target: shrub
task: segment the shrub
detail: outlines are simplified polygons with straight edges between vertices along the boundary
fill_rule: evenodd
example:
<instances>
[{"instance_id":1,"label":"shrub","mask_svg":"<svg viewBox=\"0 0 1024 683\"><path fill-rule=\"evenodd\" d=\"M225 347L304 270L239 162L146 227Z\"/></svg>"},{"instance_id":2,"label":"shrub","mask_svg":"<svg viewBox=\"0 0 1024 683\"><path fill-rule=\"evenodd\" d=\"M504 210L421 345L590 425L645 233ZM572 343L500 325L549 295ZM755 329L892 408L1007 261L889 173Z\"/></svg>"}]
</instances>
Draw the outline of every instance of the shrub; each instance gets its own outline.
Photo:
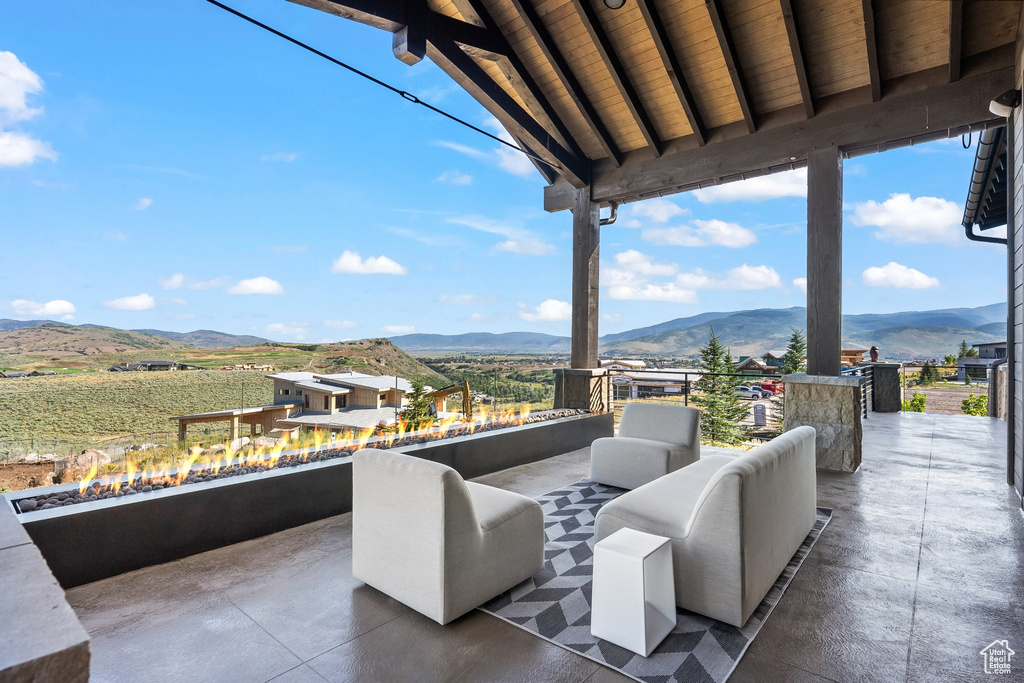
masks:
<instances>
[{"instance_id":1,"label":"shrub","mask_svg":"<svg viewBox=\"0 0 1024 683\"><path fill-rule=\"evenodd\" d=\"M961 406L964 413L968 415L977 416L987 416L988 395L984 394L977 395L970 393L968 397L963 400Z\"/></svg>"},{"instance_id":2,"label":"shrub","mask_svg":"<svg viewBox=\"0 0 1024 683\"><path fill-rule=\"evenodd\" d=\"M908 412L925 412L926 395L922 394L919 392L915 391L911 399L904 399L902 402L902 410Z\"/></svg>"}]
</instances>

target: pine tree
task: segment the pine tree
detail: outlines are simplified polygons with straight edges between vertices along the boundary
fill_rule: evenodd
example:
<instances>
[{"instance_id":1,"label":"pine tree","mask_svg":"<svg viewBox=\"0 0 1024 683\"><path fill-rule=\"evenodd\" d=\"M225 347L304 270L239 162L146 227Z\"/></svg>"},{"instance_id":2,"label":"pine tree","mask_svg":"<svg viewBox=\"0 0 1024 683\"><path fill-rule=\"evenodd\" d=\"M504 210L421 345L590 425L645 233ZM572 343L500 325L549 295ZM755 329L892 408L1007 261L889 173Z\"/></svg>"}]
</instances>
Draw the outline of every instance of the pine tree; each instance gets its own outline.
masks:
<instances>
[{"instance_id":1,"label":"pine tree","mask_svg":"<svg viewBox=\"0 0 1024 683\"><path fill-rule=\"evenodd\" d=\"M959 350L959 357L977 357L978 353L976 349L967 345L965 340L962 340Z\"/></svg>"},{"instance_id":2,"label":"pine tree","mask_svg":"<svg viewBox=\"0 0 1024 683\"><path fill-rule=\"evenodd\" d=\"M741 384L741 379L735 375L736 369L729 350L722 346L712 328L708 343L700 348L700 366L704 373L694 384L698 393L693 398L694 403L702 408L701 427L704 439L713 443L737 444L746 441L746 431L739 423L748 414L748 408L736 392L736 388Z\"/></svg>"},{"instance_id":3,"label":"pine tree","mask_svg":"<svg viewBox=\"0 0 1024 683\"><path fill-rule=\"evenodd\" d=\"M926 386L932 386L939 378L939 374L934 364L930 361L926 361L923 366L919 374L919 384Z\"/></svg>"},{"instance_id":4,"label":"pine tree","mask_svg":"<svg viewBox=\"0 0 1024 683\"><path fill-rule=\"evenodd\" d=\"M802 331L794 328L789 339L780 370L781 374L792 374L806 371L806 340Z\"/></svg>"},{"instance_id":5,"label":"pine tree","mask_svg":"<svg viewBox=\"0 0 1024 683\"><path fill-rule=\"evenodd\" d=\"M414 377L411 381L412 389L408 395L408 406L401 411L401 418L414 430L420 428L433 421L429 413L429 408L433 400L427 396L425 381L424 377Z\"/></svg>"}]
</instances>

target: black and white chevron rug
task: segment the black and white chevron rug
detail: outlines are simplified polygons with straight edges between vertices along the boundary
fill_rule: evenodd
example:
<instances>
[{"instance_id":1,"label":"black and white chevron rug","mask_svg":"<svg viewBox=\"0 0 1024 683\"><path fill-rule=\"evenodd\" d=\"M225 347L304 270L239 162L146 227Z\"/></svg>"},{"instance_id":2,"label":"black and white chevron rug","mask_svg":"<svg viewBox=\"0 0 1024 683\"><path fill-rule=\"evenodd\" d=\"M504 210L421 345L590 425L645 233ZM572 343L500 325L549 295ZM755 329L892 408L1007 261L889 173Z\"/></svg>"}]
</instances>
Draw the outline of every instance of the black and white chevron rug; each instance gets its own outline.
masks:
<instances>
[{"instance_id":1,"label":"black and white chevron rug","mask_svg":"<svg viewBox=\"0 0 1024 683\"><path fill-rule=\"evenodd\" d=\"M534 577L483 605L481 609L563 647L615 669L639 681L654 683L723 683L727 679L779 600L831 517L831 509L818 508L816 524L762 602L745 625L739 628L678 608L676 627L648 658L590 635L594 520L600 507L626 491L584 479L568 487L547 494L538 499L544 509L546 537L544 569Z\"/></svg>"}]
</instances>

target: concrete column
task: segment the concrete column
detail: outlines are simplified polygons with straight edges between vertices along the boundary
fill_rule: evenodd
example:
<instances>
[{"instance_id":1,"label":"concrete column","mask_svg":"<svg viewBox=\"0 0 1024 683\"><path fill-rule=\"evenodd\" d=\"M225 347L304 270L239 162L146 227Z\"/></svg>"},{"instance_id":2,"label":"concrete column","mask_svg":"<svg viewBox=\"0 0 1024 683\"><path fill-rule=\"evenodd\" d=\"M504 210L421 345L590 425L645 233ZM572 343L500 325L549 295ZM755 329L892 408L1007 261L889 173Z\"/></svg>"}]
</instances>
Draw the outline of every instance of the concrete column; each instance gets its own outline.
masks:
<instances>
[{"instance_id":1,"label":"concrete column","mask_svg":"<svg viewBox=\"0 0 1024 683\"><path fill-rule=\"evenodd\" d=\"M571 354L571 367L575 369L598 368L599 264L599 204L591 201L590 187L574 190L573 201L573 256L572 289Z\"/></svg>"},{"instance_id":2,"label":"concrete column","mask_svg":"<svg viewBox=\"0 0 1024 683\"><path fill-rule=\"evenodd\" d=\"M842 297L842 158L837 147L812 150L808 155L807 238L807 375L840 376L841 367Z\"/></svg>"}]
</instances>

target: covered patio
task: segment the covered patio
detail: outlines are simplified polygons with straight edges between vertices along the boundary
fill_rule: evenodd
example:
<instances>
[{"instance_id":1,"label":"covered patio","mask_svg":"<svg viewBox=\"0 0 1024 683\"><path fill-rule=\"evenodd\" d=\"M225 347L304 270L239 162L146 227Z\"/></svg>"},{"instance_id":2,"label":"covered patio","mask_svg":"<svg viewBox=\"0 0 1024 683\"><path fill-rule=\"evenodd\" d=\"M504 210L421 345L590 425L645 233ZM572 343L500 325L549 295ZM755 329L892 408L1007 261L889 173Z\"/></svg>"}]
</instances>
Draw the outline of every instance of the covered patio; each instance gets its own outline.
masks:
<instances>
[{"instance_id":1,"label":"covered patio","mask_svg":"<svg viewBox=\"0 0 1024 683\"><path fill-rule=\"evenodd\" d=\"M857 474L818 472L819 504L835 508L835 517L729 681L891 681L984 680L980 650L997 638L1024 643L1024 522L1004 475L1005 424L998 419L897 413L873 415L865 431L865 462ZM478 610L443 627L351 577L351 513L284 532L72 589L66 596L92 639L92 679L106 681L188 680L193 681L592 681L630 680L620 674ZM475 480L535 497L589 475L589 449L583 449L482 477Z\"/></svg>"}]
</instances>

